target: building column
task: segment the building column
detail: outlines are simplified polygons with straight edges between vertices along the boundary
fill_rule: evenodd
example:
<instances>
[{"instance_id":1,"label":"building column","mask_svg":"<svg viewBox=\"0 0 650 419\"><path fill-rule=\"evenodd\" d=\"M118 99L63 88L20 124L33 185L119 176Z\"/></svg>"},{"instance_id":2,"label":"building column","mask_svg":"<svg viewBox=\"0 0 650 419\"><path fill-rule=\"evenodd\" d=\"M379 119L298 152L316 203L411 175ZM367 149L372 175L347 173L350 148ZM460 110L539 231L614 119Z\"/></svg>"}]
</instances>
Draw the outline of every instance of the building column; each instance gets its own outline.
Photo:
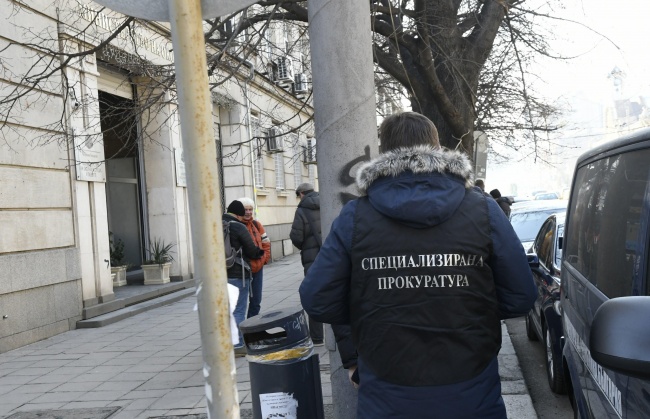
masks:
<instances>
[{"instance_id":1,"label":"building column","mask_svg":"<svg viewBox=\"0 0 650 419\"><path fill-rule=\"evenodd\" d=\"M162 101L143 110L141 114L141 124L142 130L140 134L144 165L144 174L146 193L146 216L149 235L144 241L162 239L166 244L173 243L172 253L173 261L170 271L171 280L188 280L192 277L193 268L187 192L184 174L184 165L182 161L182 147L179 120L175 104L170 104L169 93L165 93ZM139 91L150 88L139 79L136 84ZM145 97L150 97L150 90Z\"/></svg>"},{"instance_id":2,"label":"building column","mask_svg":"<svg viewBox=\"0 0 650 419\"><path fill-rule=\"evenodd\" d=\"M73 149L71 159L75 166L71 172L73 188L73 204L76 221L77 243L79 250L82 279L82 299L85 307L115 300L109 262L110 251L106 201L104 155L99 119L99 105L97 95L97 76L95 55L93 54L71 64L66 70L68 82L68 131ZM74 41L68 41L66 48L79 48L79 44ZM88 160L96 163L89 164Z\"/></svg>"}]
</instances>

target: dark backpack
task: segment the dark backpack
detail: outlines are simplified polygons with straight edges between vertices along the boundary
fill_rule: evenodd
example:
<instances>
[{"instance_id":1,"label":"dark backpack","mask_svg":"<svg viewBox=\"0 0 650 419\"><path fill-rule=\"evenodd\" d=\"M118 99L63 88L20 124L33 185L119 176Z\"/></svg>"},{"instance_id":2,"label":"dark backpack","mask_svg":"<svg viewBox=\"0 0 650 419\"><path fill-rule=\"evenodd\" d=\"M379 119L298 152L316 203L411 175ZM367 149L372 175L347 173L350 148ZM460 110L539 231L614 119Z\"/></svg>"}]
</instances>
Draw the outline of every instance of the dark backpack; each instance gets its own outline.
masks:
<instances>
[{"instance_id":1,"label":"dark backpack","mask_svg":"<svg viewBox=\"0 0 650 419\"><path fill-rule=\"evenodd\" d=\"M227 269L233 267L239 255L241 259L241 249L237 250L232 246L230 239L230 221L222 220L225 255L226 267Z\"/></svg>"}]
</instances>

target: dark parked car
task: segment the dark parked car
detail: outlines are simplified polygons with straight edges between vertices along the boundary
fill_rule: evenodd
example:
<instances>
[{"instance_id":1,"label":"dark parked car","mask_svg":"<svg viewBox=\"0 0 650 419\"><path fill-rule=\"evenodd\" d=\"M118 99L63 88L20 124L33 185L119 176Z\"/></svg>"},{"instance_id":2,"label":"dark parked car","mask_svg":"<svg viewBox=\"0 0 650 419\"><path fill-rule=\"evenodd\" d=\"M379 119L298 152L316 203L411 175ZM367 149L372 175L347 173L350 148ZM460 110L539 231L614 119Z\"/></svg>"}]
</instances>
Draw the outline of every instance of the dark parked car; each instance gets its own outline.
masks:
<instances>
[{"instance_id":1,"label":"dark parked car","mask_svg":"<svg viewBox=\"0 0 650 419\"><path fill-rule=\"evenodd\" d=\"M650 418L650 183L650 130L643 131L603 145L582 155L577 161L566 218L561 277L561 307L565 338L563 357L575 417L584 419L623 418Z\"/></svg>"},{"instance_id":2,"label":"dark parked car","mask_svg":"<svg viewBox=\"0 0 650 419\"><path fill-rule=\"evenodd\" d=\"M559 394L566 394L566 386L562 361L562 346L563 334L560 303L560 279L562 250L562 240L564 232L564 212L552 215L543 223L528 255L529 261L538 292L538 296L533 308L526 317L526 330L529 340L543 340L546 356L546 366L548 382L552 391Z\"/></svg>"},{"instance_id":3,"label":"dark parked car","mask_svg":"<svg viewBox=\"0 0 650 419\"><path fill-rule=\"evenodd\" d=\"M529 250L540 228L545 220L551 215L558 212L566 211L567 201L561 200L536 200L519 203L512 204L510 219L511 223L525 250Z\"/></svg>"}]
</instances>

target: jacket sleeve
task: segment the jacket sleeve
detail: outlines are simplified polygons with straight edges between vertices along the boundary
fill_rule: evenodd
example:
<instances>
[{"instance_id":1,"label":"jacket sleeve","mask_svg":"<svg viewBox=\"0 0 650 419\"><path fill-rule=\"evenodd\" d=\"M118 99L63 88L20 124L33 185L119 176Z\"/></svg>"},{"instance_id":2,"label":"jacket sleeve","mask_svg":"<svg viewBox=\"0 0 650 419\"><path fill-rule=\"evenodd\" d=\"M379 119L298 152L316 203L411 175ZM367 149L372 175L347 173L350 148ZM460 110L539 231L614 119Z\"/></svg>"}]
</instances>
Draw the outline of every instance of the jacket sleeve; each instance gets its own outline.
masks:
<instances>
[{"instance_id":1,"label":"jacket sleeve","mask_svg":"<svg viewBox=\"0 0 650 419\"><path fill-rule=\"evenodd\" d=\"M522 316L529 312L532 308L537 296L536 288L524 249L513 228L496 201L487 199L492 239L494 251L488 262L493 272L498 302L499 316L503 319Z\"/></svg>"},{"instance_id":2,"label":"jacket sleeve","mask_svg":"<svg viewBox=\"0 0 650 419\"><path fill-rule=\"evenodd\" d=\"M263 263L266 264L271 258L271 253L270 251L271 247L270 240L265 240L267 241L262 241L261 246L262 244L262 249L264 250ZM264 227L260 221L254 220L254 222L261 236L264 236L266 232Z\"/></svg>"},{"instance_id":3,"label":"jacket sleeve","mask_svg":"<svg viewBox=\"0 0 650 419\"><path fill-rule=\"evenodd\" d=\"M231 225L231 235L232 233L233 227L235 228L238 236L237 237L239 241L242 246L242 251L245 256L250 259L258 259L264 256L264 250L256 246L247 228L243 224L232 222Z\"/></svg>"},{"instance_id":4,"label":"jacket sleeve","mask_svg":"<svg viewBox=\"0 0 650 419\"><path fill-rule=\"evenodd\" d=\"M303 216L303 212L299 207L295 213L290 234L290 238L294 246L302 251L302 247L304 240L304 229L305 221Z\"/></svg>"},{"instance_id":5,"label":"jacket sleeve","mask_svg":"<svg viewBox=\"0 0 650 419\"><path fill-rule=\"evenodd\" d=\"M339 216L334 220L331 230L301 285L299 289L302 305L311 318L317 321L330 324L349 324L349 296L351 269L351 260L350 256L356 201L351 201L342 210Z\"/></svg>"},{"instance_id":6,"label":"jacket sleeve","mask_svg":"<svg viewBox=\"0 0 650 419\"><path fill-rule=\"evenodd\" d=\"M332 325L332 329L334 333L336 341L343 367L347 369L353 366L357 365L357 360L358 356L351 337L351 327L348 325Z\"/></svg>"}]
</instances>

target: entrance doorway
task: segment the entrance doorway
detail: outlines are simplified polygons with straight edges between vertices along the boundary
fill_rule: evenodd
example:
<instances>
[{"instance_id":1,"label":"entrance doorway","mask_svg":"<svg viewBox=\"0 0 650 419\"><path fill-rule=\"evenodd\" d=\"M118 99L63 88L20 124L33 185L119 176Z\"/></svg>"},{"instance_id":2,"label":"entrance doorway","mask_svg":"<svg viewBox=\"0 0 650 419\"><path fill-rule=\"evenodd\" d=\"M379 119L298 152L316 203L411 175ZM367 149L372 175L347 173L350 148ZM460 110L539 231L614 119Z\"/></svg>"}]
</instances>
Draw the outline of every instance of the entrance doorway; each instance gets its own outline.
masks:
<instances>
[{"instance_id":1,"label":"entrance doorway","mask_svg":"<svg viewBox=\"0 0 650 419\"><path fill-rule=\"evenodd\" d=\"M138 146L138 127L136 113L136 105L132 97L123 97L110 93L99 91L99 99L101 130L103 134L107 181L106 185L108 226L114 241L121 240L124 244L125 263L129 265L129 270L138 269L142 263L144 252L143 207L141 177L141 165L140 150Z\"/></svg>"}]
</instances>

